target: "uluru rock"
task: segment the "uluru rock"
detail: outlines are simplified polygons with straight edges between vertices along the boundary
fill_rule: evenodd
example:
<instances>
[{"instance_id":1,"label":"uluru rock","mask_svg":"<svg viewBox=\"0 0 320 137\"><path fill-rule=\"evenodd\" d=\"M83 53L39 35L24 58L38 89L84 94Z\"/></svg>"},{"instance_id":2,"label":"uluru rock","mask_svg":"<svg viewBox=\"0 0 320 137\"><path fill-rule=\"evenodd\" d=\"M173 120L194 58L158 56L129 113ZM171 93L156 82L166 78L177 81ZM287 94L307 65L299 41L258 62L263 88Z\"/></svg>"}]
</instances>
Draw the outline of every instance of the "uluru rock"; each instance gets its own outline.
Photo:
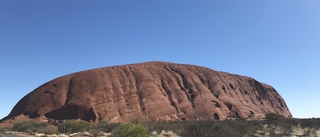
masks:
<instances>
[{"instance_id":1,"label":"uluru rock","mask_svg":"<svg viewBox=\"0 0 320 137\"><path fill-rule=\"evenodd\" d=\"M134 64L101 68L78 72L60 77L50 81L42 85L24 97L17 103L8 116L1 120L3 122L14 121L14 119L41 118L58 119L79 119L97 121L104 120L113 123L135 121L165 121L188 120L223 120L229 118L244 118L259 119L264 118L266 113L276 113L285 117L292 117L292 116L285 102L275 89L267 84L261 83L252 78L213 70L208 68L192 65L168 63L166 62L148 62L146 63Z\"/></svg>"}]
</instances>

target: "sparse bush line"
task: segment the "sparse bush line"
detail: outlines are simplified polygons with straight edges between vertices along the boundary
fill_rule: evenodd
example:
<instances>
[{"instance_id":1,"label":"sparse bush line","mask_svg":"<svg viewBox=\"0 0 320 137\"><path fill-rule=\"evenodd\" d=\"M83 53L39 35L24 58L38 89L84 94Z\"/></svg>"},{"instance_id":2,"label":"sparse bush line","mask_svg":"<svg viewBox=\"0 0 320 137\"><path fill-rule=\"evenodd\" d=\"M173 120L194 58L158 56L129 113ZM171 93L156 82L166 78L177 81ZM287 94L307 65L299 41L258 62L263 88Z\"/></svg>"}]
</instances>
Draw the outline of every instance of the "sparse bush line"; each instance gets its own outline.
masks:
<instances>
[{"instance_id":1,"label":"sparse bush line","mask_svg":"<svg viewBox=\"0 0 320 137\"><path fill-rule=\"evenodd\" d=\"M295 135L306 136L315 136L320 134L320 119L304 119L282 118L270 113L270 117L266 118L266 120L249 120L241 119L235 120L213 121L208 120L206 121L183 121L161 122L140 122L117 124L112 124L105 121L101 121L96 124L90 124L89 122L76 120L67 120L66 122L67 134L71 134L77 132L81 132L88 131L93 136L104 135L108 135L112 134L113 137L121 137L130 135L143 137L152 136L150 137L159 136L181 137L208 136L282 136L291 136ZM57 133L57 131L51 133L49 132L57 129L57 126L32 120L28 120L26 121L21 121L14 124L13 130L22 132L33 133L37 132L40 133L46 132L46 135ZM42 128L38 127L42 126Z\"/></svg>"}]
</instances>

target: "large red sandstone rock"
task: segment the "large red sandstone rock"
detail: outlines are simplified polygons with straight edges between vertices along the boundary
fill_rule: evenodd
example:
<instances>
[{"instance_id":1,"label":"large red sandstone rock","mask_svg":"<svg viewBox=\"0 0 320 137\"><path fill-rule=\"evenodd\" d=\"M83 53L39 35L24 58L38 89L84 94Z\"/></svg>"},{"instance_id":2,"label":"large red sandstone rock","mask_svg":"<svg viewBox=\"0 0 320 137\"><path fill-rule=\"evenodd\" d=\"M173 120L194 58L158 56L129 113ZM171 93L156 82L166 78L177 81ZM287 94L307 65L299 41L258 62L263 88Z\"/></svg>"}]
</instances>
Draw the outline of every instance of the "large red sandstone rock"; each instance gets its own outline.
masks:
<instances>
[{"instance_id":1,"label":"large red sandstone rock","mask_svg":"<svg viewBox=\"0 0 320 137\"><path fill-rule=\"evenodd\" d=\"M95 121L104 120L111 122L124 122L141 120L146 121L190 120L208 119L221 120L229 118L264 118L265 114L270 112L279 114L285 117L292 117L290 112L284 101L274 88L248 77L215 71L204 67L189 65L177 64L161 62L148 62L146 63L108 67L79 72L60 77L48 82L34 90L19 101L8 116L1 120L3 123L7 122L11 122L15 119L38 118L46 117L52 119L76 119L91 120Z\"/></svg>"}]
</instances>

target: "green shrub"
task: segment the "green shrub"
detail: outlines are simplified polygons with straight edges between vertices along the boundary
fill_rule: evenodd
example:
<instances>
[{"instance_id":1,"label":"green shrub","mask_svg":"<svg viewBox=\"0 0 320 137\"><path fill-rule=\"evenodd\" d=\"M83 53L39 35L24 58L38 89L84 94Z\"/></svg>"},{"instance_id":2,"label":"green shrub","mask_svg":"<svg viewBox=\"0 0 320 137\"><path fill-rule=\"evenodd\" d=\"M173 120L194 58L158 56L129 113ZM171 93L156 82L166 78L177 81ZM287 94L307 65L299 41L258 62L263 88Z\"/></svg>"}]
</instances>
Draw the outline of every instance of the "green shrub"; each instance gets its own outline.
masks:
<instances>
[{"instance_id":1,"label":"green shrub","mask_svg":"<svg viewBox=\"0 0 320 137\"><path fill-rule=\"evenodd\" d=\"M85 131L89 131L92 127L90 123L86 121L81 121L83 120L79 121L71 120L67 120L65 123L66 131L70 133L81 132Z\"/></svg>"},{"instance_id":2,"label":"green shrub","mask_svg":"<svg viewBox=\"0 0 320 137\"><path fill-rule=\"evenodd\" d=\"M284 117L278 114L274 113L267 113L265 116L266 120L273 121L274 120L278 120L284 118Z\"/></svg>"},{"instance_id":3,"label":"green shrub","mask_svg":"<svg viewBox=\"0 0 320 137\"><path fill-rule=\"evenodd\" d=\"M111 124L106 121L99 121L95 126L94 124L93 129L102 131L106 132L110 132L117 127L118 124Z\"/></svg>"},{"instance_id":4,"label":"green shrub","mask_svg":"<svg viewBox=\"0 0 320 137\"><path fill-rule=\"evenodd\" d=\"M116 137L148 137L146 126L145 128L143 125L130 123L124 123L122 124L121 124L114 130L113 135Z\"/></svg>"},{"instance_id":5,"label":"green shrub","mask_svg":"<svg viewBox=\"0 0 320 137\"><path fill-rule=\"evenodd\" d=\"M13 130L16 131L24 132L28 130L28 129L33 127L33 121L31 120L24 120L26 121L22 121L14 123Z\"/></svg>"},{"instance_id":6,"label":"green shrub","mask_svg":"<svg viewBox=\"0 0 320 137\"><path fill-rule=\"evenodd\" d=\"M21 121L14 123L13 130L15 131L31 133L38 132L43 132L41 131L45 129L45 128L49 126L49 124L45 122L41 122L34 120L23 120L25 121ZM53 127L49 128L52 129L53 129Z\"/></svg>"},{"instance_id":7,"label":"green shrub","mask_svg":"<svg viewBox=\"0 0 320 137\"><path fill-rule=\"evenodd\" d=\"M59 133L58 128L57 126L52 125L48 125L45 127L40 128L36 131L39 133L43 133L47 135L58 134Z\"/></svg>"}]
</instances>

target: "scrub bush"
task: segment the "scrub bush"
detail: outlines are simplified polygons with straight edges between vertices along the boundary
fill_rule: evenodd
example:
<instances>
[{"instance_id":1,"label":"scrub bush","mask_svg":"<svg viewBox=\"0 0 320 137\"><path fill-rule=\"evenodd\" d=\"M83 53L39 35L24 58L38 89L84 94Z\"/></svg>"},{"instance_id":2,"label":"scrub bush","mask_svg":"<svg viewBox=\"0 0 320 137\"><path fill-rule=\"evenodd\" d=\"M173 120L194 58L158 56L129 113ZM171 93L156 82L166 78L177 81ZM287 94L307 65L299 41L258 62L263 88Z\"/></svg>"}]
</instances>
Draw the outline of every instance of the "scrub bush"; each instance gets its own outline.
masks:
<instances>
[{"instance_id":1,"label":"scrub bush","mask_svg":"<svg viewBox=\"0 0 320 137\"><path fill-rule=\"evenodd\" d=\"M148 131L145 126L138 124L128 123L125 123L121 124L114 130L113 135L115 137L148 137Z\"/></svg>"}]
</instances>

